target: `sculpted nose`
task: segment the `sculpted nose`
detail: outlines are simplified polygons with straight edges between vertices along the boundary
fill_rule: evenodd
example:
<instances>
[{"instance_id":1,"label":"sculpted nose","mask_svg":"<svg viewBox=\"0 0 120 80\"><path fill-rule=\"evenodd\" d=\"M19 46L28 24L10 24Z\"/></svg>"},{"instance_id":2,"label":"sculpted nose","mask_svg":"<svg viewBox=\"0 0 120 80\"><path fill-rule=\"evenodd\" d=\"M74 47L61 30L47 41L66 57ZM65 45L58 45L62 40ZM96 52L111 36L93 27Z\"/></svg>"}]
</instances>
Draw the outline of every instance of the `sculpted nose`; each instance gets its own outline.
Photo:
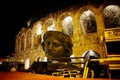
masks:
<instances>
[{"instance_id":1,"label":"sculpted nose","mask_svg":"<svg viewBox=\"0 0 120 80\"><path fill-rule=\"evenodd\" d=\"M52 44L50 42L48 49L52 49Z\"/></svg>"}]
</instances>

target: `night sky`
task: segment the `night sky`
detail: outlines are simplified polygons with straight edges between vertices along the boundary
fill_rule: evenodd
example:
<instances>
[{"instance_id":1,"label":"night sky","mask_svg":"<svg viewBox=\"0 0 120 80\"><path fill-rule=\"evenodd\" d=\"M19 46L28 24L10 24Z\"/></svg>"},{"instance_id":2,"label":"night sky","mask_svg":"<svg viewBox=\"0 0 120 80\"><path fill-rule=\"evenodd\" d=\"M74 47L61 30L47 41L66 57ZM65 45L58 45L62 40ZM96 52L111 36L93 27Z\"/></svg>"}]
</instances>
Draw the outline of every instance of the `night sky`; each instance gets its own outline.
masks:
<instances>
[{"instance_id":1,"label":"night sky","mask_svg":"<svg viewBox=\"0 0 120 80\"><path fill-rule=\"evenodd\" d=\"M21 0L16 0L12 2L8 1L10 0L6 1L5 0L0 3L0 15L1 23L0 27L1 25L0 34L1 34L0 41L0 57L4 57L8 55L10 55L15 52L15 37L19 32L22 28L22 27L26 25L26 21L32 17L33 18L37 20L38 19L45 16L50 13L53 12L54 12L60 9L65 8L68 6L75 4L77 4L81 1L83 0L75 0L77 1L73 0L35 0L31 1L31 0L27 2L27 1L25 2Z\"/></svg>"}]
</instances>

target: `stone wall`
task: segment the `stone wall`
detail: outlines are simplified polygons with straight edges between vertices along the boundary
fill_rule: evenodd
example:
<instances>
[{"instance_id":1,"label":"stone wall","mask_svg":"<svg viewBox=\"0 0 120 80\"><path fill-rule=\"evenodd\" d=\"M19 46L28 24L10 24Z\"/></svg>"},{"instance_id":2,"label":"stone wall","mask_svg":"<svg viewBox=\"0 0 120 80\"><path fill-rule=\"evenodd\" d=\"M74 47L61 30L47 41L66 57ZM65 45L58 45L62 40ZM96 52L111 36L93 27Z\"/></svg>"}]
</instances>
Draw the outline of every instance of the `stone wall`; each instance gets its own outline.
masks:
<instances>
[{"instance_id":1,"label":"stone wall","mask_svg":"<svg viewBox=\"0 0 120 80\"><path fill-rule=\"evenodd\" d=\"M81 5L76 5L69 7L65 8L67 9L58 10L57 12L53 13L51 13L31 24L27 26L22 28L22 29L16 36L16 48L15 52L16 54L16 58L18 62L22 60L22 58L24 63L27 58L30 58L31 65L34 61L37 61L37 58L40 57L43 62L44 56L44 51L43 51L40 43L42 42L42 38L44 34L47 30L49 26L51 26L55 27L55 30L60 31L62 31L63 27L62 26L62 22L66 17L70 16L72 17L73 29L73 35L71 37L73 41L74 46L73 49L73 53L75 57L81 57L84 52L88 50L94 50L98 52L101 56L102 58L105 57L106 57L106 51L104 39L104 31L105 27L102 14L103 14L103 11L106 6L109 6L109 4L105 5L106 4L102 4L96 7L95 5L89 4L88 4ZM82 12L87 11L90 10L94 13L96 22L97 29L96 32L92 33L82 33L82 31L80 21L80 16L84 13ZM24 42L24 48L21 49L21 42L23 38L23 35L25 39L23 40ZM41 31L41 33L39 34L37 34L38 27ZM27 47L27 46L30 42L31 45ZM30 36L29 34L30 31Z\"/></svg>"}]
</instances>

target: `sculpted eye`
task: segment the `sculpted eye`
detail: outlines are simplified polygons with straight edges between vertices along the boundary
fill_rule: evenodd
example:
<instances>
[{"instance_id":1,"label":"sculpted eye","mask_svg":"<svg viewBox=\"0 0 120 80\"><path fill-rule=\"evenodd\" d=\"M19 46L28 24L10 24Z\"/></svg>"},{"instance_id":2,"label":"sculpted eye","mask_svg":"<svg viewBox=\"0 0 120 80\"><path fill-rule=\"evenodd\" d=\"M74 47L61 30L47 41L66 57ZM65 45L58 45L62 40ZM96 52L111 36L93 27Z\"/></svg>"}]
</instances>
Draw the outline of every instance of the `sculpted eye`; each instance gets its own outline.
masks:
<instances>
[{"instance_id":1,"label":"sculpted eye","mask_svg":"<svg viewBox=\"0 0 120 80\"><path fill-rule=\"evenodd\" d=\"M48 45L50 45L50 42L45 42L46 47Z\"/></svg>"},{"instance_id":2,"label":"sculpted eye","mask_svg":"<svg viewBox=\"0 0 120 80\"><path fill-rule=\"evenodd\" d=\"M57 43L53 43L53 45L57 47L61 46L61 44Z\"/></svg>"}]
</instances>

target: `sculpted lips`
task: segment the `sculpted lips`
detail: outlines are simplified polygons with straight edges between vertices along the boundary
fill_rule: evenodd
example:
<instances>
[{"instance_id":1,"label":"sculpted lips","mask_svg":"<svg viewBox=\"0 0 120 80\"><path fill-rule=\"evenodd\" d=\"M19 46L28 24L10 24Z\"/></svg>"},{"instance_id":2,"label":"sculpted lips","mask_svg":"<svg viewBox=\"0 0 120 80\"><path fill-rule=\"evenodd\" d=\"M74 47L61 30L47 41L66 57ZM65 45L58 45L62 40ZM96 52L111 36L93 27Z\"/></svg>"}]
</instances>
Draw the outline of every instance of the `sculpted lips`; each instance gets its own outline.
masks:
<instances>
[{"instance_id":1,"label":"sculpted lips","mask_svg":"<svg viewBox=\"0 0 120 80\"><path fill-rule=\"evenodd\" d=\"M50 52L46 52L46 54L51 55L55 53L52 51L48 51Z\"/></svg>"},{"instance_id":2,"label":"sculpted lips","mask_svg":"<svg viewBox=\"0 0 120 80\"><path fill-rule=\"evenodd\" d=\"M46 56L49 58L53 58L54 54L54 52L46 52Z\"/></svg>"}]
</instances>

